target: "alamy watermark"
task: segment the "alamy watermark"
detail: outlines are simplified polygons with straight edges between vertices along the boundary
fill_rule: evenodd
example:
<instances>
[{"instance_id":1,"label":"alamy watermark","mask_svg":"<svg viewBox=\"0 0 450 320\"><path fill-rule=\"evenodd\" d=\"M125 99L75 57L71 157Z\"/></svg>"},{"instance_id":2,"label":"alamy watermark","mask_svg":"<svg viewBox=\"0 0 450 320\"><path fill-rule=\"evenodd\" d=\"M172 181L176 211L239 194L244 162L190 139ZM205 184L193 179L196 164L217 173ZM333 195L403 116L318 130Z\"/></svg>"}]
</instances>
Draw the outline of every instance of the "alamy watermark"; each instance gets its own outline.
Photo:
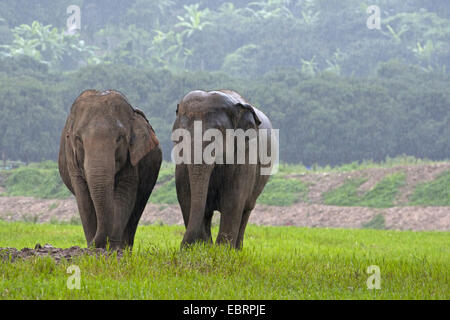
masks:
<instances>
[{"instance_id":1,"label":"alamy watermark","mask_svg":"<svg viewBox=\"0 0 450 320\"><path fill-rule=\"evenodd\" d=\"M66 12L66 13L70 15L67 19L66 21L67 31L65 31L69 34L75 34L76 32L81 30L81 11L79 6L75 5L71 5L67 7Z\"/></svg>"},{"instance_id":2,"label":"alamy watermark","mask_svg":"<svg viewBox=\"0 0 450 320\"><path fill-rule=\"evenodd\" d=\"M370 274L366 282L368 290L378 289L381 289L381 274L379 266L375 265L372 265L367 268L367 274Z\"/></svg>"},{"instance_id":3,"label":"alamy watermark","mask_svg":"<svg viewBox=\"0 0 450 320\"><path fill-rule=\"evenodd\" d=\"M366 22L367 28L371 30L375 30L373 29L380 30L381 28L381 11L379 6L375 5L370 5L372 6L368 6L367 11L366 9L367 14L370 14Z\"/></svg>"},{"instance_id":4,"label":"alamy watermark","mask_svg":"<svg viewBox=\"0 0 450 320\"><path fill-rule=\"evenodd\" d=\"M75 265L71 265L67 268L66 272L69 274L73 274L67 278L67 287L69 290L78 289L78 291L81 287L81 272L79 266Z\"/></svg>"},{"instance_id":5,"label":"alamy watermark","mask_svg":"<svg viewBox=\"0 0 450 320\"><path fill-rule=\"evenodd\" d=\"M194 121L193 138L189 130L181 128L174 130L171 137L175 144L172 150L172 161L177 164L261 164L261 175L269 175L274 174L278 171L279 159L279 129L256 129L250 128L245 131L242 129L225 129L225 139L220 129L208 129L203 132L202 127L202 121Z\"/></svg>"}]
</instances>

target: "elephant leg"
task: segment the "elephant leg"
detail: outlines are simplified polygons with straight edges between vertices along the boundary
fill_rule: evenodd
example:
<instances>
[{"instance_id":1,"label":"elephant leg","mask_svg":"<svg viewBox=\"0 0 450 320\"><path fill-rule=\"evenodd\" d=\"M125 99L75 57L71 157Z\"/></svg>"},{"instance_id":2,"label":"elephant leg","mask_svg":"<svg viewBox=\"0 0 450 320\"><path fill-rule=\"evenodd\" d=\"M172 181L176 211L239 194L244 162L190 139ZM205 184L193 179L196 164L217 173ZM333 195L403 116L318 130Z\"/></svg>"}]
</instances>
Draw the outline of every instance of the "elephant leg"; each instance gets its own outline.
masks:
<instances>
[{"instance_id":1,"label":"elephant leg","mask_svg":"<svg viewBox=\"0 0 450 320\"><path fill-rule=\"evenodd\" d=\"M139 222L139 221L146 206L151 193L156 183L158 176L162 160L162 155L160 151L153 150L139 162L139 181L134 208L130 216L127 224L123 232L122 238L123 246L133 247L135 235Z\"/></svg>"},{"instance_id":2,"label":"elephant leg","mask_svg":"<svg viewBox=\"0 0 450 320\"><path fill-rule=\"evenodd\" d=\"M97 220L94 205L90 196L88 187L85 181L80 177L72 177L72 183L82 224L85 236L87 242L87 246L91 246L96 233L97 227Z\"/></svg>"},{"instance_id":3,"label":"elephant leg","mask_svg":"<svg viewBox=\"0 0 450 320\"><path fill-rule=\"evenodd\" d=\"M108 235L108 239L111 248L115 249L124 247L124 242L123 235L135 207L136 197L138 190L138 183L137 168L131 166L127 166L120 172L116 175L116 184L114 192L114 214L111 234Z\"/></svg>"},{"instance_id":4,"label":"elephant leg","mask_svg":"<svg viewBox=\"0 0 450 320\"><path fill-rule=\"evenodd\" d=\"M245 230L251 213L252 209L244 209L242 216L242 218L238 235L237 241L236 248L241 249L243 246L243 242Z\"/></svg>"},{"instance_id":5,"label":"elephant leg","mask_svg":"<svg viewBox=\"0 0 450 320\"><path fill-rule=\"evenodd\" d=\"M253 188L254 182L254 171L251 166L243 165L239 165L227 168L229 171L223 174L228 177L229 183L219 196L220 200L220 206L219 210L221 214L219 233L217 237L216 243L226 243L235 248L239 248L239 236L244 215L244 211L249 195L249 191ZM244 220L248 220L249 213L247 213ZM243 223L246 225L247 221Z\"/></svg>"},{"instance_id":6,"label":"elephant leg","mask_svg":"<svg viewBox=\"0 0 450 320\"><path fill-rule=\"evenodd\" d=\"M136 231L141 217L146 205L148 200L148 195L146 198L145 194L138 190L138 194L134 209L130 216L122 235L122 244L124 247L128 247L132 248L134 244L134 240Z\"/></svg>"},{"instance_id":7,"label":"elephant leg","mask_svg":"<svg viewBox=\"0 0 450 320\"><path fill-rule=\"evenodd\" d=\"M211 223L214 212L215 211L211 209L207 209L205 213L204 224L204 230L205 238L206 236L205 242L212 243L211 227Z\"/></svg>"},{"instance_id":8,"label":"elephant leg","mask_svg":"<svg viewBox=\"0 0 450 320\"><path fill-rule=\"evenodd\" d=\"M197 164L188 165L189 182L191 193L191 197L189 215L189 219L182 242L181 247L188 246L196 242L205 242L209 240L208 236L205 232L205 218L208 208L208 203L207 199L212 196L210 192L209 184L211 173L214 167L213 165Z\"/></svg>"},{"instance_id":9,"label":"elephant leg","mask_svg":"<svg viewBox=\"0 0 450 320\"><path fill-rule=\"evenodd\" d=\"M186 228L187 228L189 220L190 208L191 204L190 199L191 198L189 182L189 178L187 166L183 164L176 166L175 174L176 180L176 189L178 201L180 205L180 210L181 208L184 223Z\"/></svg>"},{"instance_id":10,"label":"elephant leg","mask_svg":"<svg viewBox=\"0 0 450 320\"><path fill-rule=\"evenodd\" d=\"M220 226L218 235L216 241L217 244L227 244L232 247L237 248L238 242L237 243L241 224L244 201L240 201L239 197L232 198L234 199L229 199L228 204L221 209Z\"/></svg>"},{"instance_id":11,"label":"elephant leg","mask_svg":"<svg viewBox=\"0 0 450 320\"><path fill-rule=\"evenodd\" d=\"M140 217L142 214L143 210L142 206L140 207L136 205L132 214L126 226L122 236L122 246L124 247L128 247L132 248L134 244L135 232L136 234L137 227L139 223L139 219L136 217Z\"/></svg>"}]
</instances>

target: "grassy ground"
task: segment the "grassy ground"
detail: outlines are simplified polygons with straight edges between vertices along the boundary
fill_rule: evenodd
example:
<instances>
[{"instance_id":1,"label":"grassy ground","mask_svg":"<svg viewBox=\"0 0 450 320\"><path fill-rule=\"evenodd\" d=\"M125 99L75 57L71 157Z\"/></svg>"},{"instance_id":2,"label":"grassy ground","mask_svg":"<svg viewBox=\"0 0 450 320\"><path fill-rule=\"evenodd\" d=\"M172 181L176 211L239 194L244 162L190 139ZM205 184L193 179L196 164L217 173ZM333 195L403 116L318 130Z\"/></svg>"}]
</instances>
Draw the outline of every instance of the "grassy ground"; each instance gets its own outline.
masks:
<instances>
[{"instance_id":1,"label":"grassy ground","mask_svg":"<svg viewBox=\"0 0 450 320\"><path fill-rule=\"evenodd\" d=\"M394 201L398 193L400 187L404 185L405 181L405 173L395 173L385 177L379 182L375 186L374 188L359 196L358 189L368 179L362 178L351 179L342 186L323 194L324 203L328 205L347 206L356 206L378 208L386 208L395 206Z\"/></svg>"},{"instance_id":2,"label":"grassy ground","mask_svg":"<svg viewBox=\"0 0 450 320\"><path fill-rule=\"evenodd\" d=\"M375 162L371 160L355 161L351 163L339 165L333 167L328 165L323 167L317 165L313 165L310 167L306 167L300 164L280 164L279 169L279 173L308 173L313 172L317 173L332 172L348 172L357 170L361 170L373 168L390 168L398 166L413 165L430 164L436 164L440 162L438 162L426 159L421 159L410 156L403 155L392 158L388 157L382 162Z\"/></svg>"},{"instance_id":3,"label":"grassy ground","mask_svg":"<svg viewBox=\"0 0 450 320\"><path fill-rule=\"evenodd\" d=\"M62 181L59 174L57 163L49 161L39 163L35 163L9 171L4 175L7 175L5 182L6 192L2 195L7 196L26 196L42 198L68 198L71 194Z\"/></svg>"},{"instance_id":4,"label":"grassy ground","mask_svg":"<svg viewBox=\"0 0 450 320\"><path fill-rule=\"evenodd\" d=\"M258 203L267 205L284 206L288 206L293 204L299 201L307 201L308 188L307 184L297 179L287 178L280 175L276 175L271 177L257 201Z\"/></svg>"},{"instance_id":5,"label":"grassy ground","mask_svg":"<svg viewBox=\"0 0 450 320\"><path fill-rule=\"evenodd\" d=\"M184 228L176 226L143 226L138 229L135 248L132 254L126 254L122 259L86 256L77 258L69 263L64 261L57 264L49 258L38 258L22 261L0 263L0 299L449 299L450 232L404 232L369 230L313 229L290 227L248 227L243 251L235 251L224 247L199 245L189 250L178 250ZM22 223L8 223L0 221L0 247L33 247L38 242L42 244L50 243L56 247L85 246L81 226ZM366 269L373 264L380 268L381 289L368 290L366 283L369 277ZM66 271L71 264L79 266L81 273L81 289L68 289L66 283L70 275Z\"/></svg>"},{"instance_id":6,"label":"grassy ground","mask_svg":"<svg viewBox=\"0 0 450 320\"><path fill-rule=\"evenodd\" d=\"M411 204L416 205L446 206L450 206L450 171L446 171L434 180L430 182L420 184L415 190L411 198Z\"/></svg>"},{"instance_id":7,"label":"grassy ground","mask_svg":"<svg viewBox=\"0 0 450 320\"><path fill-rule=\"evenodd\" d=\"M360 201L360 196L358 193L358 189L363 183L367 181L367 178L358 178L350 179L341 186L323 194L322 196L325 204L327 205L348 206L354 205Z\"/></svg>"}]
</instances>

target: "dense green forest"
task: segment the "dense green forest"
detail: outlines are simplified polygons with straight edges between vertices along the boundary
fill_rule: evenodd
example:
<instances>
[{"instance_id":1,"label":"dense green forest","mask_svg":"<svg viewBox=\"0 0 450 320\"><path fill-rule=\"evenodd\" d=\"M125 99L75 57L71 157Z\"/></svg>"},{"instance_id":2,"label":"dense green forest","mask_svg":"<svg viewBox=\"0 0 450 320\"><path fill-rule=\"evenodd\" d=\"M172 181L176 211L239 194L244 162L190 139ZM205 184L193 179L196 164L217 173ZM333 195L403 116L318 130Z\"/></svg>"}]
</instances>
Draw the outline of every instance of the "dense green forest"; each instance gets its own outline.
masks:
<instances>
[{"instance_id":1,"label":"dense green forest","mask_svg":"<svg viewBox=\"0 0 450 320\"><path fill-rule=\"evenodd\" d=\"M280 160L292 163L334 165L366 159L381 160L403 154L437 160L450 158L450 4L445 0L426 1L416 0L401 1L311 0L220 1L154 0L106 1L60 0L4 0L0 4L0 158L27 162L56 159L59 147L59 136L72 102L85 89L116 89L124 93L132 104L145 111L160 139L166 160L170 160L170 133L177 102L188 92L195 89L234 89L267 114L280 132ZM380 10L380 29L367 27L373 13L367 8L375 4ZM79 24L72 24L77 20L74 5L80 9ZM79 26L79 30L67 30L70 25Z\"/></svg>"}]
</instances>

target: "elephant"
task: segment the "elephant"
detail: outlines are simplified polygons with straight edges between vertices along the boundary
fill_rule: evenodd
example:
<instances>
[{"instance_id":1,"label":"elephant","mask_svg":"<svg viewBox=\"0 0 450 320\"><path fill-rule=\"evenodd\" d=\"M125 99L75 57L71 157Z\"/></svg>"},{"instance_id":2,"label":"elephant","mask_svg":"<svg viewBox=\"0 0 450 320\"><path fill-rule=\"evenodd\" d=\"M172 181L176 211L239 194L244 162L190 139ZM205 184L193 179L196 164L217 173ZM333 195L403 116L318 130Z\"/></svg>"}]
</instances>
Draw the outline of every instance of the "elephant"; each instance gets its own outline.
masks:
<instances>
[{"instance_id":1,"label":"elephant","mask_svg":"<svg viewBox=\"0 0 450 320\"><path fill-rule=\"evenodd\" d=\"M259 156L253 164L249 162L249 141L245 144L246 159L244 163L218 161L217 156L212 163L204 160L196 162L192 153L183 155L186 150L178 150L181 156L186 156L183 161L176 161L175 174L176 191L186 230L181 244L181 248L188 247L195 242L212 243L211 230L211 222L214 211L220 211L220 225L216 244L224 244L236 249L242 249L244 234L251 212L254 208L257 199L269 179L269 174L262 174L263 165ZM172 130L172 139L175 145L171 155L174 160L176 145L182 140L175 133L181 129L189 133L189 137L195 136L195 122L202 124L202 133L210 129L215 129L222 133L232 130L242 129L242 130L254 129L260 139L259 129L267 129L270 135L272 127L271 122L265 114L246 101L241 95L234 91L228 90L207 91L195 90L186 94L177 106L176 117ZM238 148L234 148L234 155L231 150L227 153L236 161ZM192 149L196 143L197 136L190 140ZM207 146L202 140L201 148L204 152ZM236 138L231 143L236 145ZM221 158L227 154L226 149Z\"/></svg>"},{"instance_id":2,"label":"elephant","mask_svg":"<svg viewBox=\"0 0 450 320\"><path fill-rule=\"evenodd\" d=\"M114 90L99 91L90 89L83 91L73 103L61 136L58 162L60 175L65 185L75 196L87 244L99 248L120 249L133 246L137 226L157 179L162 161L162 153L156 134L142 111L131 106L123 94Z\"/></svg>"}]
</instances>

